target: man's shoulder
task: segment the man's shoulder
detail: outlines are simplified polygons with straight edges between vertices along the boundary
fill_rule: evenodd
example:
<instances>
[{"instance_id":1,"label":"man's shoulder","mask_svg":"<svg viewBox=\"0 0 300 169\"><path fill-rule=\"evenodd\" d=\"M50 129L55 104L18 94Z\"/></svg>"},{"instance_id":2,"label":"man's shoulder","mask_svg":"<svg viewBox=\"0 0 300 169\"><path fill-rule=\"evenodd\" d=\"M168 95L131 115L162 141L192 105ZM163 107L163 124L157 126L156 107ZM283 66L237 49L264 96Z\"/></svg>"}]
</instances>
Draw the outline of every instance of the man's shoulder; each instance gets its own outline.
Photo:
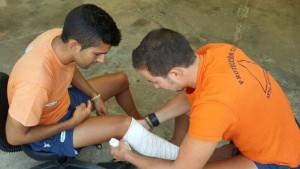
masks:
<instances>
[{"instance_id":1,"label":"man's shoulder","mask_svg":"<svg viewBox=\"0 0 300 169\"><path fill-rule=\"evenodd\" d=\"M33 84L41 86L48 86L48 87L52 85L51 81L52 77L52 72L49 70L52 70L51 66L53 66L49 63L48 57L38 56L36 56L35 52L31 52L26 56L22 56L14 66L12 71L10 74L9 82L11 82L14 86L19 85L29 84Z\"/></svg>"},{"instance_id":2,"label":"man's shoulder","mask_svg":"<svg viewBox=\"0 0 300 169\"><path fill-rule=\"evenodd\" d=\"M52 29L51 29L42 33L33 40L31 44L34 43L44 41L48 39L52 39L56 36L57 36L61 35L62 31L62 29L60 28L54 28Z\"/></svg>"},{"instance_id":3,"label":"man's shoulder","mask_svg":"<svg viewBox=\"0 0 300 169\"><path fill-rule=\"evenodd\" d=\"M51 34L60 35L62 32L62 28L54 28L49 30L43 33L47 34Z\"/></svg>"},{"instance_id":4,"label":"man's shoulder","mask_svg":"<svg viewBox=\"0 0 300 169\"><path fill-rule=\"evenodd\" d=\"M212 50L217 51L223 48L231 48L235 46L233 44L225 43L209 43L207 44L203 46L202 46L196 50L196 53L202 54L209 50Z\"/></svg>"},{"instance_id":5,"label":"man's shoulder","mask_svg":"<svg viewBox=\"0 0 300 169\"><path fill-rule=\"evenodd\" d=\"M50 29L40 34L42 35L46 35L57 34L61 34L62 32L62 28L52 28L54 29Z\"/></svg>"}]
</instances>

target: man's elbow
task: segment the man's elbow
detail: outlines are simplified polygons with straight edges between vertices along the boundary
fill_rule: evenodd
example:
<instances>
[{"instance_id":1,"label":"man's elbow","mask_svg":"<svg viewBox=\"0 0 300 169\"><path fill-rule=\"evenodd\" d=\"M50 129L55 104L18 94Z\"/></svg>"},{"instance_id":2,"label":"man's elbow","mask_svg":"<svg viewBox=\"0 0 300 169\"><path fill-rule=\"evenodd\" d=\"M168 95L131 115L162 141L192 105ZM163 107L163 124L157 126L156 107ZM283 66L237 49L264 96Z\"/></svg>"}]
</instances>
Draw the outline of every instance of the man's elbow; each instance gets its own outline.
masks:
<instances>
[{"instance_id":1,"label":"man's elbow","mask_svg":"<svg viewBox=\"0 0 300 169\"><path fill-rule=\"evenodd\" d=\"M25 140L28 140L28 138L27 134L30 128L28 127L23 126L23 125L14 119L9 115L8 115L5 128L6 139L9 144L14 145L21 145L29 143Z\"/></svg>"},{"instance_id":2,"label":"man's elbow","mask_svg":"<svg viewBox=\"0 0 300 169\"><path fill-rule=\"evenodd\" d=\"M10 131L11 127L7 127L6 125L6 139L9 144L12 145L16 146L19 145L27 144L29 142L25 141L27 140L26 137L27 139L26 135L21 133L21 132L15 130L11 130Z\"/></svg>"},{"instance_id":3,"label":"man's elbow","mask_svg":"<svg viewBox=\"0 0 300 169\"><path fill-rule=\"evenodd\" d=\"M7 141L10 145L14 145L15 146L24 144L22 141L22 139L19 139L22 137L17 137L16 135L7 133L6 135Z\"/></svg>"}]
</instances>

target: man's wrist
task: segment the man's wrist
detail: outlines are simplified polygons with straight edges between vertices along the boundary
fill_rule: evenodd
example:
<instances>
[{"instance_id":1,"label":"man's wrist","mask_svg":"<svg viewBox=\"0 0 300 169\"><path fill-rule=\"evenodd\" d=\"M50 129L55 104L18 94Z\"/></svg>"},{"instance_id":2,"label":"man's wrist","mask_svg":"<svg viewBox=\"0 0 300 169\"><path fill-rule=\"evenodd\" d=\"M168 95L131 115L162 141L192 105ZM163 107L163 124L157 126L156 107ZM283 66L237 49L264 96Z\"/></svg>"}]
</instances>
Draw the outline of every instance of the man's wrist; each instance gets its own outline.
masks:
<instances>
[{"instance_id":1,"label":"man's wrist","mask_svg":"<svg viewBox=\"0 0 300 169\"><path fill-rule=\"evenodd\" d=\"M72 118L69 119L61 123L62 127L61 131L62 130L63 131L64 130L68 130L74 128L78 125L78 122Z\"/></svg>"},{"instance_id":2,"label":"man's wrist","mask_svg":"<svg viewBox=\"0 0 300 169\"><path fill-rule=\"evenodd\" d=\"M151 129L153 129L154 126L152 125L149 118L147 117L149 116L145 116L144 120L145 120L147 124L150 128Z\"/></svg>"},{"instance_id":3,"label":"man's wrist","mask_svg":"<svg viewBox=\"0 0 300 169\"><path fill-rule=\"evenodd\" d=\"M91 100L94 105L99 101L101 100L101 95L99 93L98 95L92 98Z\"/></svg>"},{"instance_id":4,"label":"man's wrist","mask_svg":"<svg viewBox=\"0 0 300 169\"><path fill-rule=\"evenodd\" d=\"M157 127L160 123L156 115L154 114L156 113L151 113L147 115L146 114L145 119L149 126L151 126L153 129L153 127Z\"/></svg>"},{"instance_id":5,"label":"man's wrist","mask_svg":"<svg viewBox=\"0 0 300 169\"><path fill-rule=\"evenodd\" d=\"M124 161L126 161L132 163L135 161L137 161L135 160L141 157L139 155L132 152L133 151L129 151L125 154L124 155L123 159L124 157Z\"/></svg>"}]
</instances>

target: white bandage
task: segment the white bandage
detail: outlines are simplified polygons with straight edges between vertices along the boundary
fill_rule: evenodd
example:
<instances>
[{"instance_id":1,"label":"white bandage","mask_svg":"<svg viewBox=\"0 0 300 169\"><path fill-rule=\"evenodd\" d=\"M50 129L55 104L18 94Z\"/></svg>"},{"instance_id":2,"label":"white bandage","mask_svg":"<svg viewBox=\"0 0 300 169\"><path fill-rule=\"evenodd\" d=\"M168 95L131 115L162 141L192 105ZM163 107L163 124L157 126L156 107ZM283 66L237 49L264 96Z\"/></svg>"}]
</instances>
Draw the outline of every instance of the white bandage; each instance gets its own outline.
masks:
<instances>
[{"instance_id":1,"label":"white bandage","mask_svg":"<svg viewBox=\"0 0 300 169\"><path fill-rule=\"evenodd\" d=\"M179 147L169 142L168 141L153 134L146 129L133 118L132 119L131 123L127 132L123 138L126 142L138 152L143 155L153 157L171 160L175 160L177 157L179 149Z\"/></svg>"},{"instance_id":2,"label":"white bandage","mask_svg":"<svg viewBox=\"0 0 300 169\"><path fill-rule=\"evenodd\" d=\"M110 146L115 147L115 148L119 146L119 142L121 142L115 138L111 138L111 140L109 142ZM131 148L127 142L124 143L128 146L129 150L131 150Z\"/></svg>"}]
</instances>

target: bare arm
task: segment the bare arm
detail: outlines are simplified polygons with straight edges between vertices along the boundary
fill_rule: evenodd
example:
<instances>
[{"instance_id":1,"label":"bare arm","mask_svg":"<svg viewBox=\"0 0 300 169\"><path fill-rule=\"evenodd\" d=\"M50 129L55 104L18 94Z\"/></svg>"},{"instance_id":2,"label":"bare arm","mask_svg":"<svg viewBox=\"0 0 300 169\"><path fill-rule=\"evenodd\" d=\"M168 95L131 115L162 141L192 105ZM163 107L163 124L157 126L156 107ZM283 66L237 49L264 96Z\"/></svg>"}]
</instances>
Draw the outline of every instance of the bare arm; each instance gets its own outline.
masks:
<instances>
[{"instance_id":1,"label":"bare arm","mask_svg":"<svg viewBox=\"0 0 300 169\"><path fill-rule=\"evenodd\" d=\"M190 111L190 103L185 93L185 91L181 91L175 96L171 99L162 107L157 111L156 110L155 114L157 117L159 122L162 123L168 120L176 117L186 113ZM145 119L143 120L139 120L139 123L149 130L151 129L151 127Z\"/></svg>"},{"instance_id":2,"label":"bare arm","mask_svg":"<svg viewBox=\"0 0 300 169\"><path fill-rule=\"evenodd\" d=\"M170 100L161 108L156 112L155 113L160 123L161 123L168 120L183 114L189 111L191 106L185 93L185 91L181 91L183 92L180 92Z\"/></svg>"},{"instance_id":3,"label":"bare arm","mask_svg":"<svg viewBox=\"0 0 300 169\"><path fill-rule=\"evenodd\" d=\"M101 95L101 93L98 93L88 82L82 75L78 69L79 68L75 68L74 74L73 77L71 84L75 87L82 91L82 92L86 94L92 98L93 98L99 94ZM98 115L107 115L108 113L108 111L102 99L99 99L95 105L94 106L96 110Z\"/></svg>"},{"instance_id":4,"label":"bare arm","mask_svg":"<svg viewBox=\"0 0 300 169\"><path fill-rule=\"evenodd\" d=\"M82 75L78 69L79 68L75 68L73 78L71 83L72 85L80 90L92 98L98 95L97 91L95 91L85 79Z\"/></svg>"},{"instance_id":5,"label":"bare arm","mask_svg":"<svg viewBox=\"0 0 300 169\"><path fill-rule=\"evenodd\" d=\"M131 152L123 141L118 148L112 148L111 151L115 158L119 160L124 160L129 162L135 165L139 168L144 169L152 168L161 169L180 169L184 168L195 169L199 169L203 168L212 154L216 147L217 143L215 142L207 142L194 139L189 136L186 136L181 146L180 147L179 154L176 160L172 161L154 158L147 157L135 154L132 151Z\"/></svg>"},{"instance_id":6,"label":"bare arm","mask_svg":"<svg viewBox=\"0 0 300 169\"><path fill-rule=\"evenodd\" d=\"M91 107L92 107L91 103L89 100L87 108L84 103L78 106L74 112L73 117L70 119L64 122L48 125L39 125L31 127L26 127L16 120L9 115L8 114L6 125L6 133L8 142L13 145L19 145L26 144L41 140L47 138L56 134L62 131L67 130L73 128L83 122L89 115L91 111Z\"/></svg>"}]
</instances>

